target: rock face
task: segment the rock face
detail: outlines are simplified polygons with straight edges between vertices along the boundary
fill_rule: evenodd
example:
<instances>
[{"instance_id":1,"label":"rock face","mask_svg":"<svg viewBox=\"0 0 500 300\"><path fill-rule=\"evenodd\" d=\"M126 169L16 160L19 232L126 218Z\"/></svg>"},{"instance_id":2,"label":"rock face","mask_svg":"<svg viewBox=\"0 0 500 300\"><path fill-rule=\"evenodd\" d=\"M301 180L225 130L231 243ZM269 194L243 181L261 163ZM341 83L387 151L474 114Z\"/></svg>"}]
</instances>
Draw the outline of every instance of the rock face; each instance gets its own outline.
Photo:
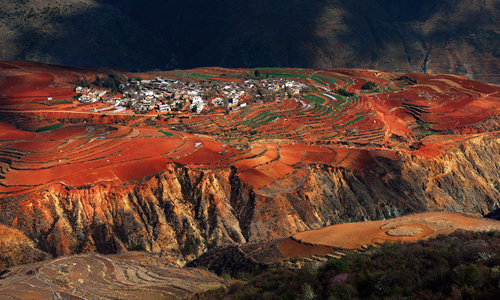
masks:
<instances>
[{"instance_id":1,"label":"rock face","mask_svg":"<svg viewBox=\"0 0 500 300\"><path fill-rule=\"evenodd\" d=\"M252 242L290 235L296 232L349 221L376 220L413 212L442 209L483 215L499 206L500 196L498 192L500 177L500 139L494 135L484 135L453 143L448 150L435 158L427 158L403 152L399 152L400 162L378 157L376 163L361 171L332 167L328 165L312 164L307 167L307 175L303 184L291 192L284 192L275 197L257 193L238 178L235 170L231 168L211 171L191 170L179 164L169 164L165 172L138 181L116 186L100 184L88 188L70 189L58 184L27 195L0 199L0 222L21 231L36 244L38 249L56 256L85 252L116 253L128 250L143 250L159 253L169 258L173 265L180 265L202 254L208 248L224 244Z\"/></svg>"},{"instance_id":2,"label":"rock face","mask_svg":"<svg viewBox=\"0 0 500 300\"><path fill-rule=\"evenodd\" d=\"M4 225L0 225L0 269L11 266L36 262L52 258L49 254L38 249L35 242L31 240L19 231Z\"/></svg>"},{"instance_id":3,"label":"rock face","mask_svg":"<svg viewBox=\"0 0 500 300\"><path fill-rule=\"evenodd\" d=\"M56 4L47 0L24 2L10 0L0 3L0 60L34 60L43 62L73 65L98 65L127 68L131 71L181 67L186 68L213 65L228 67L247 67L266 66L326 69L348 67L367 68L399 72L451 73L492 83L499 83L500 59L500 4L498 0L475 1L457 0L347 1L336 0L307 2L295 0L279 1L262 1L224 0L215 2L207 0L195 1L88 0L84 1L62 0Z\"/></svg>"}]
</instances>

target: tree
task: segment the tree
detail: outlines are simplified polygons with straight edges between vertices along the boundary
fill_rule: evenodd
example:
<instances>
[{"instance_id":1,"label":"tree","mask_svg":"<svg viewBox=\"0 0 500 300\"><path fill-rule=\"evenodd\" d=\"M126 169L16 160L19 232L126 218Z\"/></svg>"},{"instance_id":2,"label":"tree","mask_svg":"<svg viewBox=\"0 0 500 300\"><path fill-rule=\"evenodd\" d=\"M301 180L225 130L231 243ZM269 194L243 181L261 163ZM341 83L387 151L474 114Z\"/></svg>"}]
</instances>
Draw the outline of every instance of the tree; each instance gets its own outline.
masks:
<instances>
[{"instance_id":1,"label":"tree","mask_svg":"<svg viewBox=\"0 0 500 300\"><path fill-rule=\"evenodd\" d=\"M354 96L355 94L351 92L346 91L344 87L344 89L340 89L340 88L334 91L343 96L350 97Z\"/></svg>"},{"instance_id":2,"label":"tree","mask_svg":"<svg viewBox=\"0 0 500 300\"><path fill-rule=\"evenodd\" d=\"M364 90L373 90L376 86L376 84L374 82L370 81L366 82L361 88Z\"/></svg>"},{"instance_id":3,"label":"tree","mask_svg":"<svg viewBox=\"0 0 500 300\"><path fill-rule=\"evenodd\" d=\"M259 70L255 70L255 77L260 77L260 71Z\"/></svg>"},{"instance_id":4,"label":"tree","mask_svg":"<svg viewBox=\"0 0 500 300\"><path fill-rule=\"evenodd\" d=\"M227 107L229 106L229 100L227 96L223 96L223 103L224 107L228 108Z\"/></svg>"},{"instance_id":5,"label":"tree","mask_svg":"<svg viewBox=\"0 0 500 300\"><path fill-rule=\"evenodd\" d=\"M194 113L197 112L197 105L194 105L192 108L192 112Z\"/></svg>"},{"instance_id":6,"label":"tree","mask_svg":"<svg viewBox=\"0 0 500 300\"><path fill-rule=\"evenodd\" d=\"M258 95L262 96L262 91L260 87L259 88L258 86L256 91Z\"/></svg>"},{"instance_id":7,"label":"tree","mask_svg":"<svg viewBox=\"0 0 500 300\"><path fill-rule=\"evenodd\" d=\"M284 99L285 95L285 90L284 89L280 89L279 92L280 98L283 99Z\"/></svg>"},{"instance_id":8,"label":"tree","mask_svg":"<svg viewBox=\"0 0 500 300\"><path fill-rule=\"evenodd\" d=\"M100 77L101 76L96 75L94 83L96 85L100 85L98 86L102 87L102 81Z\"/></svg>"}]
</instances>

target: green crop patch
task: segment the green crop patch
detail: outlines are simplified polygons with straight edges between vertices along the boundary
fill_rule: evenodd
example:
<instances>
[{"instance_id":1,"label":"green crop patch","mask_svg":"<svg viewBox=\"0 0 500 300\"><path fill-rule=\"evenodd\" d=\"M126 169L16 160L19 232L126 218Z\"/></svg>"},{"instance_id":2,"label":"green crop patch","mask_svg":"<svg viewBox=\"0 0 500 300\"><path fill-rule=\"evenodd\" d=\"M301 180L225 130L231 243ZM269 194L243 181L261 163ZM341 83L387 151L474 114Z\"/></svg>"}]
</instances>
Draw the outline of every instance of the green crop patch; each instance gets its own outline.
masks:
<instances>
[{"instance_id":1,"label":"green crop patch","mask_svg":"<svg viewBox=\"0 0 500 300\"><path fill-rule=\"evenodd\" d=\"M312 78L316 77L317 78L321 79L330 84L339 84L337 83L339 82L334 79L330 77L326 76L314 75ZM352 84L352 81L351 82Z\"/></svg>"},{"instance_id":2,"label":"green crop patch","mask_svg":"<svg viewBox=\"0 0 500 300\"><path fill-rule=\"evenodd\" d=\"M268 118L267 119L257 123L251 126L254 128L265 124L266 124L279 118L279 116L272 116Z\"/></svg>"},{"instance_id":3,"label":"green crop patch","mask_svg":"<svg viewBox=\"0 0 500 300\"><path fill-rule=\"evenodd\" d=\"M312 102L313 103L317 103L321 104L325 103L325 99L321 97L314 95L303 95L303 98L308 100Z\"/></svg>"},{"instance_id":4,"label":"green crop patch","mask_svg":"<svg viewBox=\"0 0 500 300\"><path fill-rule=\"evenodd\" d=\"M268 112L264 112L259 114L255 117L248 120L245 120L240 123L242 124L250 124L258 122L264 119L270 114L274 113L274 111L270 111Z\"/></svg>"},{"instance_id":5,"label":"green crop patch","mask_svg":"<svg viewBox=\"0 0 500 300\"><path fill-rule=\"evenodd\" d=\"M312 81L313 80L317 83L323 86L324 86L327 84L320 79L316 77L311 77Z\"/></svg>"},{"instance_id":6,"label":"green crop patch","mask_svg":"<svg viewBox=\"0 0 500 300\"><path fill-rule=\"evenodd\" d=\"M66 124L55 124L48 126L37 129L36 132L40 132L49 131L55 129L57 129L65 125Z\"/></svg>"},{"instance_id":7,"label":"green crop patch","mask_svg":"<svg viewBox=\"0 0 500 300\"><path fill-rule=\"evenodd\" d=\"M165 136L170 137L175 136L171 133L166 131L160 130L158 130L158 132L163 133Z\"/></svg>"},{"instance_id":8,"label":"green crop patch","mask_svg":"<svg viewBox=\"0 0 500 300\"><path fill-rule=\"evenodd\" d=\"M337 128L341 128L349 125L359 121L363 119L364 117L365 116L360 116L358 117L353 120L348 122L341 125L336 126L332 127L333 129Z\"/></svg>"}]
</instances>

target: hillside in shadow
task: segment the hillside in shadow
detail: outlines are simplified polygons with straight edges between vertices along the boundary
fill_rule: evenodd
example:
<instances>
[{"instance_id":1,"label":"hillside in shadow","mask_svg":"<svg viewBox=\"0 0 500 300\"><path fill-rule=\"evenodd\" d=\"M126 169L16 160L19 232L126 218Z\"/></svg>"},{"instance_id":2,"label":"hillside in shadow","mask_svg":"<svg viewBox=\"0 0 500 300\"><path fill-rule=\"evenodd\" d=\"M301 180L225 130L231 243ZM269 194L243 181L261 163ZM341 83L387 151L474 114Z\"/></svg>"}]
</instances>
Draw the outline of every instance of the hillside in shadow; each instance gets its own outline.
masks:
<instances>
[{"instance_id":1,"label":"hillside in shadow","mask_svg":"<svg viewBox=\"0 0 500 300\"><path fill-rule=\"evenodd\" d=\"M284 67L302 67L324 69L348 67L369 68L385 71L439 73L450 73L494 83L500 82L500 0L490 0L470 3L464 0L415 1L409 0L395 2L386 0L371 1L365 0L357 1L329 0L312 2L299 0L286 1L200 0L175 1L103 0L64 0L46 12L49 0L30 1L3 1L0 16L0 60L26 59L73 65L87 64L122 67L132 71L154 69L190 68L204 66L245 67L267 66Z\"/></svg>"}]
</instances>

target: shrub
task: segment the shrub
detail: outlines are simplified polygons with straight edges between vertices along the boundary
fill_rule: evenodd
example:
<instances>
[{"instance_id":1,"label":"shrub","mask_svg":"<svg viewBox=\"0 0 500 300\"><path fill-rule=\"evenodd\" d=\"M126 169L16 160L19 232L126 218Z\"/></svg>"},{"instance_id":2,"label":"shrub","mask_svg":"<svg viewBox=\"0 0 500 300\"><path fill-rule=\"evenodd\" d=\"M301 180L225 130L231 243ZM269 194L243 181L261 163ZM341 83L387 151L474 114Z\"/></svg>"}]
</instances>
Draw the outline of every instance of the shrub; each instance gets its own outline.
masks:
<instances>
[{"instance_id":1,"label":"shrub","mask_svg":"<svg viewBox=\"0 0 500 300\"><path fill-rule=\"evenodd\" d=\"M232 284L231 284L229 288L229 294L233 294L236 293L241 290L245 287L245 283L241 282L236 282Z\"/></svg>"},{"instance_id":2,"label":"shrub","mask_svg":"<svg viewBox=\"0 0 500 300\"><path fill-rule=\"evenodd\" d=\"M314 292L314 291L311 285L307 283L305 283L302 287L302 293L300 297L301 300L314 300L318 297L317 296Z\"/></svg>"},{"instance_id":3,"label":"shrub","mask_svg":"<svg viewBox=\"0 0 500 300\"><path fill-rule=\"evenodd\" d=\"M343 285L347 282L349 278L349 274L345 273L343 273L334 277L330 280L330 284L333 285Z\"/></svg>"},{"instance_id":4,"label":"shrub","mask_svg":"<svg viewBox=\"0 0 500 300\"><path fill-rule=\"evenodd\" d=\"M361 88L364 90L373 90L376 86L376 84L374 82L370 81L366 82Z\"/></svg>"},{"instance_id":5,"label":"shrub","mask_svg":"<svg viewBox=\"0 0 500 300\"><path fill-rule=\"evenodd\" d=\"M334 91L340 95L348 97L351 97L355 95L354 93L346 91L344 87L343 89L338 89Z\"/></svg>"},{"instance_id":6,"label":"shrub","mask_svg":"<svg viewBox=\"0 0 500 300\"><path fill-rule=\"evenodd\" d=\"M279 300L293 300L297 299L297 294L293 291L288 291L284 293L280 296Z\"/></svg>"},{"instance_id":7,"label":"shrub","mask_svg":"<svg viewBox=\"0 0 500 300\"><path fill-rule=\"evenodd\" d=\"M329 259L327 265L328 269L332 269L338 271L343 271L351 269L353 266L352 264L348 263L343 260L336 258L332 259Z\"/></svg>"},{"instance_id":8,"label":"shrub","mask_svg":"<svg viewBox=\"0 0 500 300\"><path fill-rule=\"evenodd\" d=\"M306 264L299 270L298 275L298 279L302 282L313 282L316 278L318 273L316 269L310 264Z\"/></svg>"}]
</instances>

